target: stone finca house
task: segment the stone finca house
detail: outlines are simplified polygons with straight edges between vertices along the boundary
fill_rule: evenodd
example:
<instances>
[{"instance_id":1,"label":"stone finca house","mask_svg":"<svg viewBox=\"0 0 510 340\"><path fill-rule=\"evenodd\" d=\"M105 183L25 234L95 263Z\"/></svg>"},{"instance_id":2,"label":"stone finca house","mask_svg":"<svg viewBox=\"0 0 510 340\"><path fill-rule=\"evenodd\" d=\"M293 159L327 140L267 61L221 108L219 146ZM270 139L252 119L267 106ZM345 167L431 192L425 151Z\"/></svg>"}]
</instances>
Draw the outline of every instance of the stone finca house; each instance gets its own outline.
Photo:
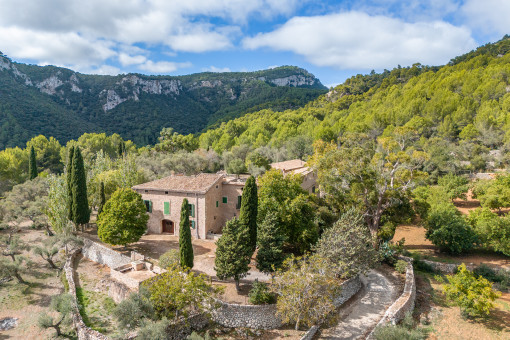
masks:
<instances>
[{"instance_id":1,"label":"stone finca house","mask_svg":"<svg viewBox=\"0 0 510 340\"><path fill-rule=\"evenodd\" d=\"M241 203L242 191L249 175L232 176L221 173L212 174L202 173L194 176L174 175L134 186L133 190L141 194L150 217L148 223L148 232L154 234L166 233L175 235L179 235L180 212L183 200L187 197L189 204L190 226L192 230L192 236L199 239L216 238L221 232L222 228L228 220L239 216ZM289 173L301 174L303 180L302 185L303 189L311 193L316 193L316 175L312 170L305 166L305 162L300 160L291 160L283 162L270 164L272 168L281 170L285 175Z\"/></svg>"}]
</instances>

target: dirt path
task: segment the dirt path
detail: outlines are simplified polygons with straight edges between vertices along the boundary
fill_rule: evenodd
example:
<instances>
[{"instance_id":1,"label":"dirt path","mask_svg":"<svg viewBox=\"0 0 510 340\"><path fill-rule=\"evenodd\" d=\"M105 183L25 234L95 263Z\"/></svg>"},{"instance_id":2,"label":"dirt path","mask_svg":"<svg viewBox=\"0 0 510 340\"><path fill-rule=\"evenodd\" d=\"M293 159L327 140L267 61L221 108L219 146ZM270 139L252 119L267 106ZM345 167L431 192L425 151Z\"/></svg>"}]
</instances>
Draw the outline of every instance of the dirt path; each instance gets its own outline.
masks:
<instances>
[{"instance_id":1,"label":"dirt path","mask_svg":"<svg viewBox=\"0 0 510 340\"><path fill-rule=\"evenodd\" d=\"M320 339L358 339L363 337L375 327L395 298L395 294L397 290L393 283L381 273L378 271L373 270L368 273L362 279L364 286L360 292L350 302L339 309L339 322L334 326L321 331Z\"/></svg>"}]
</instances>

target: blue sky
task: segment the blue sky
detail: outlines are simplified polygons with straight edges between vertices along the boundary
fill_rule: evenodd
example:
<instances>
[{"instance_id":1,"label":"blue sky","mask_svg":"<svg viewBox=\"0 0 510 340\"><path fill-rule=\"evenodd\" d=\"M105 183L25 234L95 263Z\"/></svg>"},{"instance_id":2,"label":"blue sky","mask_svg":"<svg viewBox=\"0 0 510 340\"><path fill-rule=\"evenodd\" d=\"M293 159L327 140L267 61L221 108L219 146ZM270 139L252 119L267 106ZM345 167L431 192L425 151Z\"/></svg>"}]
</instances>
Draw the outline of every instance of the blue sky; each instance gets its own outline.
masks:
<instances>
[{"instance_id":1,"label":"blue sky","mask_svg":"<svg viewBox=\"0 0 510 340\"><path fill-rule=\"evenodd\" d=\"M84 73L111 74L134 72L149 74L179 75L207 71L252 71L283 65L294 65L305 68L314 74L327 86L335 85L356 74L393 68L398 65L407 66L417 62L429 65L443 65L452 58L485 43L498 40L505 34L510 32L510 0L347 0L343 1L295 0L75 0L0 0L0 50L15 61L67 67Z\"/></svg>"}]
</instances>

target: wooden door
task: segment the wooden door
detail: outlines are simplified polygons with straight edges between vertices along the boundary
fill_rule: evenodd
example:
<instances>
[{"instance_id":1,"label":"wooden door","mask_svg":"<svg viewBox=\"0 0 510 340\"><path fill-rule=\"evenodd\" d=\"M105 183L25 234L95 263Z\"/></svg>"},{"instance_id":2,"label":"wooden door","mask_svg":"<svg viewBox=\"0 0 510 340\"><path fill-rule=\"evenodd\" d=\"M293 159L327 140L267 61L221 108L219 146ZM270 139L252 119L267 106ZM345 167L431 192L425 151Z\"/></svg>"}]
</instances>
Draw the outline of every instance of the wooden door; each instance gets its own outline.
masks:
<instances>
[{"instance_id":1,"label":"wooden door","mask_svg":"<svg viewBox=\"0 0 510 340\"><path fill-rule=\"evenodd\" d=\"M172 221L168 220L163 220L162 223L162 231L163 233L167 233L174 234L174 224Z\"/></svg>"}]
</instances>

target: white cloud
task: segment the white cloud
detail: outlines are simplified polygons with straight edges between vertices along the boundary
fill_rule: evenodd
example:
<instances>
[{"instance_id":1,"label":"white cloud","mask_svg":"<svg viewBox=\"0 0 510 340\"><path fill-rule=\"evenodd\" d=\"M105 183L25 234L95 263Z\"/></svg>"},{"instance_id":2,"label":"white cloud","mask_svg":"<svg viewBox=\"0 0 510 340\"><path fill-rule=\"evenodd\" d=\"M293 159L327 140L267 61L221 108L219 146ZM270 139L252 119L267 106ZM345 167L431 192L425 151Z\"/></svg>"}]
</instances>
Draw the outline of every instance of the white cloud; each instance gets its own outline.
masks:
<instances>
[{"instance_id":1,"label":"white cloud","mask_svg":"<svg viewBox=\"0 0 510 340\"><path fill-rule=\"evenodd\" d=\"M225 67L221 68L220 67L210 66L211 67L201 69L205 72L215 72L219 73L224 72L231 72L231 69L229 67Z\"/></svg>"},{"instance_id":2,"label":"white cloud","mask_svg":"<svg viewBox=\"0 0 510 340\"><path fill-rule=\"evenodd\" d=\"M461 8L461 13L466 17L465 24L473 28L490 34L498 35L498 37L510 33L510 1L506 0L467 0Z\"/></svg>"},{"instance_id":3,"label":"white cloud","mask_svg":"<svg viewBox=\"0 0 510 340\"><path fill-rule=\"evenodd\" d=\"M116 54L110 42L83 36L73 32L51 32L37 31L15 27L0 27L0 45L3 51L9 56L15 58L37 60L39 64L51 64L59 66L74 66L78 68L86 66L97 65Z\"/></svg>"},{"instance_id":4,"label":"white cloud","mask_svg":"<svg viewBox=\"0 0 510 340\"><path fill-rule=\"evenodd\" d=\"M193 65L188 62L182 63L162 61L156 62L149 60L143 64L139 66L139 69L152 73L160 74L165 73L170 73L175 71L181 68L191 67Z\"/></svg>"},{"instance_id":5,"label":"white cloud","mask_svg":"<svg viewBox=\"0 0 510 340\"><path fill-rule=\"evenodd\" d=\"M91 69L86 69L81 72L83 72L89 74L108 75L117 75L121 73L120 69L116 67L108 65L100 65L99 67Z\"/></svg>"},{"instance_id":6,"label":"white cloud","mask_svg":"<svg viewBox=\"0 0 510 340\"><path fill-rule=\"evenodd\" d=\"M305 17L294 17L273 32L259 34L253 37L244 39L243 44L246 49L270 48L281 51L290 51L303 56L310 62L319 66L330 66L342 69L374 69L391 68L398 64L409 65L418 62L431 65L444 64L452 57L470 50L477 45L471 37L469 29L462 27L457 27L441 21L429 22L407 23L399 19L380 16L370 16L364 13L352 11L348 12L321 16Z\"/></svg>"},{"instance_id":7,"label":"white cloud","mask_svg":"<svg viewBox=\"0 0 510 340\"><path fill-rule=\"evenodd\" d=\"M119 62L120 62L122 66L126 66L140 64L144 63L147 59L146 57L142 55L138 55L132 56L128 54L124 53L120 53L118 56Z\"/></svg>"}]
</instances>

